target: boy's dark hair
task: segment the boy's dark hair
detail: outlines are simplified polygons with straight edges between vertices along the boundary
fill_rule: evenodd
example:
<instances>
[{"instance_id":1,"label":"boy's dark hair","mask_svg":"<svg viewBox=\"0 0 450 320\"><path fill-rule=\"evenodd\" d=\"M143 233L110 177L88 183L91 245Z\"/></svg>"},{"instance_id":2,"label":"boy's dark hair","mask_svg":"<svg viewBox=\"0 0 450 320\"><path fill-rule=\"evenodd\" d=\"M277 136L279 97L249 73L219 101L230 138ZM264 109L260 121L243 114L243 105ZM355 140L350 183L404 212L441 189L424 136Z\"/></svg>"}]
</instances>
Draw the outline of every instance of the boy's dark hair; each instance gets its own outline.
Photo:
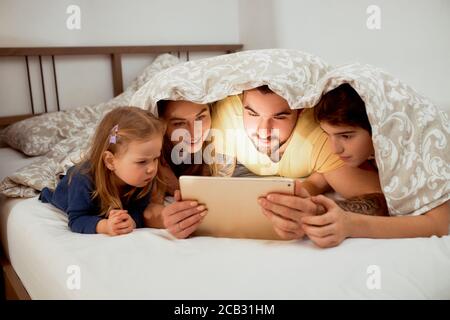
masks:
<instances>
[{"instance_id":1,"label":"boy's dark hair","mask_svg":"<svg viewBox=\"0 0 450 320\"><path fill-rule=\"evenodd\" d=\"M314 108L314 114L316 121L320 122L322 121L330 123L332 125L344 125L360 127L372 134L371 127L366 111L365 104L357 92L347 83L345 83L330 91L323 95L319 102Z\"/></svg>"}]
</instances>

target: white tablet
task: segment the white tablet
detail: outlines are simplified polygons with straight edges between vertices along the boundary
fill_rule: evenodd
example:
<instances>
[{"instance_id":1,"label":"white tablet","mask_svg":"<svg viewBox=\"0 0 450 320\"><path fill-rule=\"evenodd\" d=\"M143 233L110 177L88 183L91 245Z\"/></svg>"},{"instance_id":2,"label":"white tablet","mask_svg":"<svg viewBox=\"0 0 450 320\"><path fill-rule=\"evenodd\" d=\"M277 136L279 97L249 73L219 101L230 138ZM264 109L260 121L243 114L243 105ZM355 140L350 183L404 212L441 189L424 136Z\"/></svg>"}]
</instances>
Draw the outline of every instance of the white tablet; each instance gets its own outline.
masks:
<instances>
[{"instance_id":1,"label":"white tablet","mask_svg":"<svg viewBox=\"0 0 450 320\"><path fill-rule=\"evenodd\" d=\"M205 205L208 209L208 213L198 228L194 235L236 238L269 239L280 239L273 229L273 225L263 213L261 208L257 201L259 197L261 197L273 192L294 195L294 179L275 177L269 178L224 177L181 176L179 180L181 195L183 200L195 200Z\"/></svg>"}]
</instances>

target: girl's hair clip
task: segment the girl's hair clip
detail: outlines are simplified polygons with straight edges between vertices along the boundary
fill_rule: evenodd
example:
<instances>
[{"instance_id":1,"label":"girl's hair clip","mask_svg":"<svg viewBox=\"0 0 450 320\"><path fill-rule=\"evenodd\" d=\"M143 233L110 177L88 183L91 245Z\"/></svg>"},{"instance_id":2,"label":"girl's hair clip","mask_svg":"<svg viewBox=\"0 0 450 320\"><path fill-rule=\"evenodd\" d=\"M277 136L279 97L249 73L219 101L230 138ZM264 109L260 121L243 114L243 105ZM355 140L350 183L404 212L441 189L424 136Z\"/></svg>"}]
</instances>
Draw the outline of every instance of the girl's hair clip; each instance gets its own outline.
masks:
<instances>
[{"instance_id":1,"label":"girl's hair clip","mask_svg":"<svg viewBox=\"0 0 450 320\"><path fill-rule=\"evenodd\" d=\"M109 139L109 143L112 144L116 144L117 142L117 134L119 130L118 124L116 124L111 130L110 138Z\"/></svg>"}]
</instances>

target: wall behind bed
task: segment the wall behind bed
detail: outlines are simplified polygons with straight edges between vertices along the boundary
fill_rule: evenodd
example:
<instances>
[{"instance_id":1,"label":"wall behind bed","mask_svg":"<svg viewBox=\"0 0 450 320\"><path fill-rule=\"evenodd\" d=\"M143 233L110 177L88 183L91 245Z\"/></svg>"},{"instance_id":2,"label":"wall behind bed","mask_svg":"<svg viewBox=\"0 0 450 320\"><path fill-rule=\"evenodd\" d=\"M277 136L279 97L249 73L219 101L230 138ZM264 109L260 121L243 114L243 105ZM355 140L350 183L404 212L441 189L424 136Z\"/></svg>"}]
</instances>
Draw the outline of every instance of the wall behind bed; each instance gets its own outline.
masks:
<instances>
[{"instance_id":1,"label":"wall behind bed","mask_svg":"<svg viewBox=\"0 0 450 320\"><path fill-rule=\"evenodd\" d=\"M235 44L239 42L238 0L150 0L41 0L37 1L23 0L0 0L0 47L65 46L159 45L170 44ZM62 109L88 104L93 104L108 100L114 95L111 80L111 67L109 57L90 57L56 56L59 94ZM16 115L29 112L30 105L26 74L26 66L22 57L14 58L0 59L0 116ZM123 55L123 70L124 88L151 62L154 56L142 55ZM45 110L40 79L38 57L30 59L30 68L33 86L33 100L37 110ZM47 103L56 108L56 99L52 75L51 58L43 58L45 85L48 99ZM69 30L65 24L71 14L65 12L70 5L77 5L81 11L81 30ZM194 59L208 55L204 53L192 53L189 59Z\"/></svg>"},{"instance_id":2,"label":"wall behind bed","mask_svg":"<svg viewBox=\"0 0 450 320\"><path fill-rule=\"evenodd\" d=\"M338 1L332 0L247 0L240 2L240 40L246 47L255 49L272 47L301 49L318 55L333 64L349 63L358 61L378 66L395 75L412 86L419 92L430 98L437 104L450 110L450 0L342 0ZM365 24L370 15L366 11L370 5L377 5L380 10L381 25L379 30L369 30Z\"/></svg>"},{"instance_id":3,"label":"wall behind bed","mask_svg":"<svg viewBox=\"0 0 450 320\"><path fill-rule=\"evenodd\" d=\"M340 0L189 0L135 0L128 2L124 0L0 0L0 47L29 46L64 46L184 44L244 43L244 49L277 48L296 48L314 53L334 64L340 64L358 61L379 66L405 81L439 105L450 109L450 0ZM61 95L60 99L63 108L101 102L112 97L110 61L107 57L57 57L58 83ZM30 108L26 77L26 68L22 58L0 59L0 116L4 116L28 112ZM152 60L152 56L123 56L124 88ZM43 110L43 97L39 82L39 68L37 58L31 61L31 77L38 86L32 90L36 109ZM69 30L66 26L67 15L66 10L69 5L78 5L81 10L81 30ZM377 5L381 10L381 30L369 30L366 26L368 15L366 11L370 5ZM44 58L46 85L46 90L52 91L54 84L51 80L51 60ZM57 105L55 101L48 101L53 106ZM192 55L194 59L204 55Z\"/></svg>"}]
</instances>

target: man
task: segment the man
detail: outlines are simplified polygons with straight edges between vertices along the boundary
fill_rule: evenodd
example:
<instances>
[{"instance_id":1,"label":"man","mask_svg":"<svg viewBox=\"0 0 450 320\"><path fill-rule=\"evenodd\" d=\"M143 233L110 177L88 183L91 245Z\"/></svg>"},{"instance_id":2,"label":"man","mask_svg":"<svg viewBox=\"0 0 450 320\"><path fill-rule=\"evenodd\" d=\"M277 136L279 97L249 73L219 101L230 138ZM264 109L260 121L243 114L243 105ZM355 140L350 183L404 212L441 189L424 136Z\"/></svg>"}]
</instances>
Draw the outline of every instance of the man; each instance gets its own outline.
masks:
<instances>
[{"instance_id":1,"label":"man","mask_svg":"<svg viewBox=\"0 0 450 320\"><path fill-rule=\"evenodd\" d=\"M315 120L312 109L292 110L285 99L271 91L266 85L244 92L242 97L232 96L217 103L212 112L212 128L221 133L220 138L214 140L216 152L234 160L229 164L221 167L216 174L231 175L236 169L242 172L243 167L256 175L277 175L295 178L306 178L304 182L297 181L295 196L272 194L259 200L263 211L273 224L276 232L284 239L294 239L303 237L304 233L301 227L301 218L308 215L323 213L324 208L310 200L310 195L317 195L333 189L348 200L337 202L342 208L355 212L374 215L387 215L387 209L380 185L377 173L346 166L332 151L328 138ZM234 135L229 133L234 130Z\"/></svg>"}]
</instances>

